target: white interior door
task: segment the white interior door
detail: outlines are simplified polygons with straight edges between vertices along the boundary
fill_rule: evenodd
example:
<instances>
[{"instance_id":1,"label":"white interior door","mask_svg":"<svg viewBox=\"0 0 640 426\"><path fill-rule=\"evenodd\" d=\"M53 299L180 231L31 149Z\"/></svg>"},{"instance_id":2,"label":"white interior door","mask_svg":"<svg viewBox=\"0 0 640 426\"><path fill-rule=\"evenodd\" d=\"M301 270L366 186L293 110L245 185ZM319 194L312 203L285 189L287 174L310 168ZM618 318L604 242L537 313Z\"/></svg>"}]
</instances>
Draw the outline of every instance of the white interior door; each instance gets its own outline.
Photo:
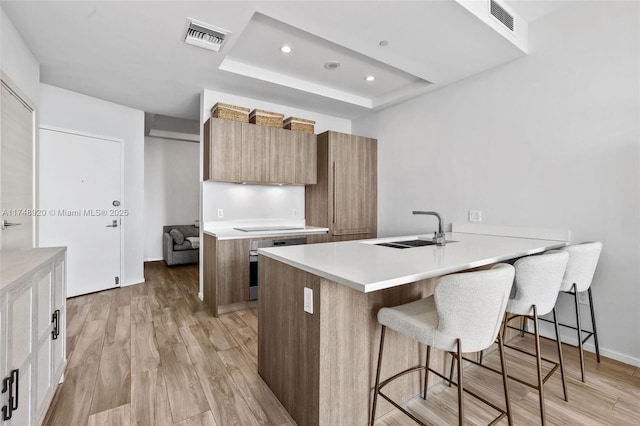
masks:
<instances>
[{"instance_id":1,"label":"white interior door","mask_svg":"<svg viewBox=\"0 0 640 426\"><path fill-rule=\"evenodd\" d=\"M33 247L33 227L34 221L33 210L33 147L34 111L27 100L11 87L4 74L1 81L0 104L0 208L2 215L0 219L0 249L17 249Z\"/></svg>"},{"instance_id":2,"label":"white interior door","mask_svg":"<svg viewBox=\"0 0 640 426\"><path fill-rule=\"evenodd\" d=\"M119 141L104 139L42 128L40 132L39 179L40 209L48 213L40 219L40 246L67 246L67 298L115 287L119 285L121 265L121 220L126 212L121 209L121 145Z\"/></svg>"}]
</instances>

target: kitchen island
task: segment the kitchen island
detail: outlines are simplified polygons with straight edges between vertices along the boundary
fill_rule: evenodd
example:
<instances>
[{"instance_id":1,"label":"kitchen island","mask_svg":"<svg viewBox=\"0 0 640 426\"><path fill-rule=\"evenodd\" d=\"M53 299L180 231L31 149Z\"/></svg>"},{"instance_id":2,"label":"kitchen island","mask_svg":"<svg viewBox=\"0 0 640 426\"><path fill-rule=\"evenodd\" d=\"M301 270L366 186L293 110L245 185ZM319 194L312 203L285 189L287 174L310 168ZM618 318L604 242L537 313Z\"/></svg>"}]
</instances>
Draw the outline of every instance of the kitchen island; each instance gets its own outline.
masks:
<instances>
[{"instance_id":1,"label":"kitchen island","mask_svg":"<svg viewBox=\"0 0 640 426\"><path fill-rule=\"evenodd\" d=\"M258 372L299 425L367 425L373 389L380 331L376 316L381 307L403 304L433 294L438 277L447 274L482 267L564 246L566 241L456 233L447 233L447 246L436 245L403 249L377 245L381 243L415 239L417 237L391 238L263 249L259 251L260 296L258 306L259 339L258 348ZM387 336L381 378L424 362L425 350L415 342L391 331ZM420 391L421 378L415 374L403 377L388 386L388 392L395 400L407 401ZM449 361L442 352L431 358L444 369ZM377 413L381 417L393 407L389 403L379 405ZM305 287L312 293L312 301L305 306Z\"/></svg>"}]
</instances>

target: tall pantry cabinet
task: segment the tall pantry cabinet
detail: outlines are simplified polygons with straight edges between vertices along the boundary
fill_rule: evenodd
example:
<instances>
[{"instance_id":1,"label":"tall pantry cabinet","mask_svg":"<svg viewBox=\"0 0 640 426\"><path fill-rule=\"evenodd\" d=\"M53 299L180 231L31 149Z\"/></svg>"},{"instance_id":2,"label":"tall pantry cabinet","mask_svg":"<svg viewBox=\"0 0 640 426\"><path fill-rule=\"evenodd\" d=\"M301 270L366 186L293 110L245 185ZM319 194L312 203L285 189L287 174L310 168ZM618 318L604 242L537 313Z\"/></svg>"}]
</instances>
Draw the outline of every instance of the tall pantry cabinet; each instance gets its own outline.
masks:
<instances>
[{"instance_id":1,"label":"tall pantry cabinet","mask_svg":"<svg viewBox=\"0 0 640 426\"><path fill-rule=\"evenodd\" d=\"M330 232L326 235L309 236L309 242L325 242L375 238L377 234L377 140L370 138L330 131L317 135L317 184L305 186L305 199L306 225L328 227Z\"/></svg>"}]
</instances>

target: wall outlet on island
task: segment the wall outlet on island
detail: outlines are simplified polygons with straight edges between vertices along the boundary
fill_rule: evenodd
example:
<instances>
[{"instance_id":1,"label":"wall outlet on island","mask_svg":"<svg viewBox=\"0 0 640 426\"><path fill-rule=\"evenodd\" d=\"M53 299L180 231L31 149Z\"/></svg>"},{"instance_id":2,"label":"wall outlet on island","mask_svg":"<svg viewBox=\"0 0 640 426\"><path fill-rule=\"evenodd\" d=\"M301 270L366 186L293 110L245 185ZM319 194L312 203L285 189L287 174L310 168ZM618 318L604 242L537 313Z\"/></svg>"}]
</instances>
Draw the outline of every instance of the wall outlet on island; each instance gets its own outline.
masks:
<instances>
[{"instance_id":1,"label":"wall outlet on island","mask_svg":"<svg viewBox=\"0 0 640 426\"><path fill-rule=\"evenodd\" d=\"M313 292L312 288L304 287L304 311L308 313L313 314Z\"/></svg>"},{"instance_id":2,"label":"wall outlet on island","mask_svg":"<svg viewBox=\"0 0 640 426\"><path fill-rule=\"evenodd\" d=\"M222 208L218 208L217 211L217 217L218 219L222 219L224 216L224 212Z\"/></svg>"},{"instance_id":3,"label":"wall outlet on island","mask_svg":"<svg viewBox=\"0 0 640 426\"><path fill-rule=\"evenodd\" d=\"M482 220L482 212L478 210L469 210L468 213L468 218L469 222L481 222Z\"/></svg>"}]
</instances>

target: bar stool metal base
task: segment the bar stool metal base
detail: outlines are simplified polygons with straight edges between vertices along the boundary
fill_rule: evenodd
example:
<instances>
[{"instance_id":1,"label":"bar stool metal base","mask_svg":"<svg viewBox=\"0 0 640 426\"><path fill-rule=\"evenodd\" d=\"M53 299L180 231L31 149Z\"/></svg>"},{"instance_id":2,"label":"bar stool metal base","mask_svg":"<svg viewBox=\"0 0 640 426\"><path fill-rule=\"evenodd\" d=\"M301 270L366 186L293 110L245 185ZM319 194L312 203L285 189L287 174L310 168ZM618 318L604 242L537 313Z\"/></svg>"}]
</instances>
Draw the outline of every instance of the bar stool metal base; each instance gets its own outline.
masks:
<instances>
[{"instance_id":1,"label":"bar stool metal base","mask_svg":"<svg viewBox=\"0 0 640 426\"><path fill-rule=\"evenodd\" d=\"M596 324L591 287L587 289L588 295L592 326L592 331L582 329L579 303L578 298L578 294L575 283L570 291L560 293L572 295L574 299L576 318L576 326L560 323L558 324L559 326L571 329L577 332L578 341L578 345L581 373L581 381L585 383L585 375L584 354L583 345L593 336L596 353L597 362L600 363L600 356ZM538 318L541 320L547 322L551 323L554 321L544 318Z\"/></svg>"},{"instance_id":2,"label":"bar stool metal base","mask_svg":"<svg viewBox=\"0 0 640 426\"><path fill-rule=\"evenodd\" d=\"M423 390L423 399L427 399L427 386L429 373L433 373L458 389L458 403L459 425L464 425L464 392L483 402L500 413L489 425L494 425L507 416L509 426L513 425L509 398L503 340L502 335L498 335L497 342L499 346L502 371L483 365L475 361L462 356L460 339L457 340L457 352L450 352L452 358L451 375L453 375L454 361L458 369L458 382L453 382L452 377L448 377L429 367L431 346L427 346L425 366L417 366L401 371L380 383L380 375L386 327L382 326L380 345L370 423L373 426L375 421L375 416L378 394L417 423L423 426L427 425L381 391L382 388L396 379L407 374L418 371L425 371ZM471 390L464 388L462 360L470 362L501 375L503 379L503 385L505 396L505 410L499 407Z\"/></svg>"},{"instance_id":3,"label":"bar stool metal base","mask_svg":"<svg viewBox=\"0 0 640 426\"><path fill-rule=\"evenodd\" d=\"M509 378L529 387L537 390L539 394L539 400L542 426L546 423L544 396L544 385L547 381L559 367L563 386L564 400L568 402L567 387L559 331L555 308L552 311L555 328L558 356L558 362L546 358L541 355L540 338L537 310L535 304L533 307L533 316L525 315L518 315L506 316L503 325L504 329L509 328L524 333L534 335L535 341L535 353L531 353L512 345L504 344L504 346L522 353L535 357L537 366L537 384L530 383L519 378L508 375ZM523 317L533 321L534 325L534 334L523 328L509 326L508 323L514 319ZM550 371L544 377L542 374L542 362L543 360L553 365Z\"/></svg>"}]
</instances>

